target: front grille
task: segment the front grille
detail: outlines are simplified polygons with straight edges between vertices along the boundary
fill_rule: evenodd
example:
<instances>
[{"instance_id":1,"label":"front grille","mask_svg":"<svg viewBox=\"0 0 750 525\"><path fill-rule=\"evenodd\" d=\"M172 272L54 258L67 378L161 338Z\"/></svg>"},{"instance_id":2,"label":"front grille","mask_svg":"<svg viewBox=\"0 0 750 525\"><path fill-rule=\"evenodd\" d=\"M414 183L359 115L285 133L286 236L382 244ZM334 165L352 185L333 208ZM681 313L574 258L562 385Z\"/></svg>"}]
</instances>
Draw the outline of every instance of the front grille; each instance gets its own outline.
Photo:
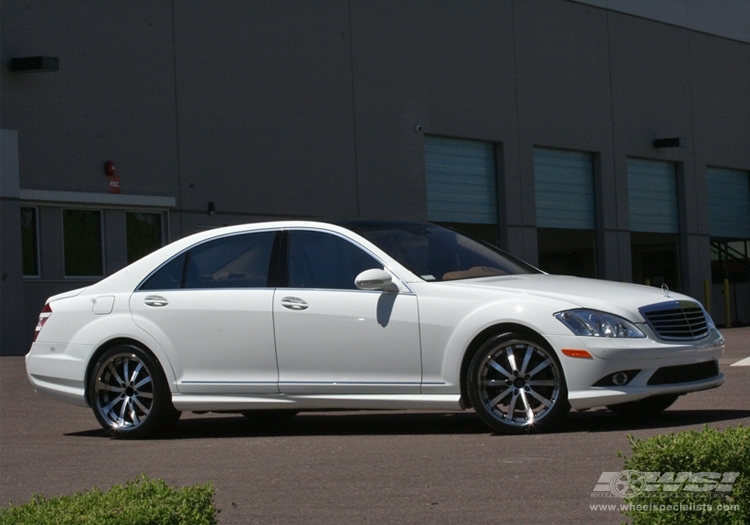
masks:
<instances>
[{"instance_id":1,"label":"front grille","mask_svg":"<svg viewBox=\"0 0 750 525\"><path fill-rule=\"evenodd\" d=\"M719 369L717 360L687 365L672 366L659 368L651 377L646 384L650 385L659 385L685 383L708 379L719 375Z\"/></svg>"},{"instance_id":2,"label":"front grille","mask_svg":"<svg viewBox=\"0 0 750 525\"><path fill-rule=\"evenodd\" d=\"M709 321L706 313L700 304L692 301L670 301L640 308L640 312L656 335L663 340L678 341L687 341L700 339L706 336L709 330Z\"/></svg>"}]
</instances>

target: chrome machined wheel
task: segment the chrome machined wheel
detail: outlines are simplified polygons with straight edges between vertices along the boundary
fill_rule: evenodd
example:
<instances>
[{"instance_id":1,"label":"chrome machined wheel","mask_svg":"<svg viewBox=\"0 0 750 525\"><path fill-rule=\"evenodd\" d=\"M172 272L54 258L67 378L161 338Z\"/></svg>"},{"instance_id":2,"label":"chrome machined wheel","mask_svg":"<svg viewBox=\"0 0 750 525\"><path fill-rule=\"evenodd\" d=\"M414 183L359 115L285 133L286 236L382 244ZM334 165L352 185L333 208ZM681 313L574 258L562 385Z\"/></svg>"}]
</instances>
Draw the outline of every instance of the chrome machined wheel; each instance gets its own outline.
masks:
<instances>
[{"instance_id":1,"label":"chrome machined wheel","mask_svg":"<svg viewBox=\"0 0 750 525\"><path fill-rule=\"evenodd\" d=\"M105 420L114 428L136 427L148 418L151 412L154 400L154 387L151 372L137 356L131 353L121 353L112 356L102 364L96 374L95 391L96 409Z\"/></svg>"},{"instance_id":2,"label":"chrome machined wheel","mask_svg":"<svg viewBox=\"0 0 750 525\"><path fill-rule=\"evenodd\" d=\"M497 431L516 432L532 429L543 430L566 414L569 408L562 370L553 352L542 345L515 334L504 334L492 338L484 344L473 358L467 383L473 406L482 419Z\"/></svg>"},{"instance_id":3,"label":"chrome machined wheel","mask_svg":"<svg viewBox=\"0 0 750 525\"><path fill-rule=\"evenodd\" d=\"M124 345L110 349L101 356L92 370L92 374L89 380L89 395L94 414L101 425L116 437L125 438L140 438L150 435L163 426L179 418L180 412L176 411L171 402L171 395L162 371L158 364L146 351L134 346Z\"/></svg>"}]
</instances>

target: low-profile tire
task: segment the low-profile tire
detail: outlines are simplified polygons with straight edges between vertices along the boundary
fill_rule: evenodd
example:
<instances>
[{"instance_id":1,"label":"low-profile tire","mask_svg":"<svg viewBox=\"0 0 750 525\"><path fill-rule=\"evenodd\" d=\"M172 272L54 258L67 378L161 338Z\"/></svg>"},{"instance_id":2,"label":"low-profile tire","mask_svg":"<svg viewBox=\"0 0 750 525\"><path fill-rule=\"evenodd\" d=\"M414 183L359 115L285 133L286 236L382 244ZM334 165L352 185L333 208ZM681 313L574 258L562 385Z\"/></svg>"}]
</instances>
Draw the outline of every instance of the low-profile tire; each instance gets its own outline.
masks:
<instances>
[{"instance_id":1,"label":"low-profile tire","mask_svg":"<svg viewBox=\"0 0 750 525\"><path fill-rule=\"evenodd\" d=\"M289 409L270 409L268 410L259 409L255 410L250 410L242 411L241 414L246 418L252 421L257 422L270 423L290 418L299 413L299 410Z\"/></svg>"},{"instance_id":2,"label":"low-profile tire","mask_svg":"<svg viewBox=\"0 0 750 525\"><path fill-rule=\"evenodd\" d=\"M653 416L665 410L673 404L679 396L678 394L664 394L649 397L641 400L607 406L608 409L620 415L635 418L640 417L644 418Z\"/></svg>"},{"instance_id":3,"label":"low-profile tire","mask_svg":"<svg viewBox=\"0 0 750 525\"><path fill-rule=\"evenodd\" d=\"M485 423L498 432L505 433L543 432L550 429L569 412L570 408L567 398L567 389L561 365L553 350L547 345L516 333L506 333L492 337L482 345L472 359L468 369L466 385L471 402L476 412Z\"/></svg>"},{"instance_id":4,"label":"low-profile tire","mask_svg":"<svg viewBox=\"0 0 750 525\"><path fill-rule=\"evenodd\" d=\"M161 367L149 353L134 345L119 345L106 351L96 362L89 380L89 392L92 409L101 426L116 438L133 439L152 437L179 418L181 413L174 408L171 399L171 394Z\"/></svg>"}]
</instances>

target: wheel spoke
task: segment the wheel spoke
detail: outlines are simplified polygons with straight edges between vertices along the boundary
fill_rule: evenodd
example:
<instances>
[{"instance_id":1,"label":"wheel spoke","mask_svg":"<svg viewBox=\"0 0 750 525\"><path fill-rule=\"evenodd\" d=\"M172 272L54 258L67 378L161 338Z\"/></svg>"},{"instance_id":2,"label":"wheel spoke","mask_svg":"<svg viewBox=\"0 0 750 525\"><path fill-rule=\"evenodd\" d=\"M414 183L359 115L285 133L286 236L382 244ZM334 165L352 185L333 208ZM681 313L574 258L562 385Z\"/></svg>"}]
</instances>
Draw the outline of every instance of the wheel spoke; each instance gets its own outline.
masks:
<instances>
[{"instance_id":1,"label":"wheel spoke","mask_svg":"<svg viewBox=\"0 0 750 525\"><path fill-rule=\"evenodd\" d=\"M546 358L545 360L536 367L530 372L528 373L529 377L533 377L541 371L552 364L552 360L550 358Z\"/></svg>"},{"instance_id":2,"label":"wheel spoke","mask_svg":"<svg viewBox=\"0 0 750 525\"><path fill-rule=\"evenodd\" d=\"M553 401L540 395L535 391L531 389L528 393L538 401L546 408L548 408L552 405Z\"/></svg>"},{"instance_id":3,"label":"wheel spoke","mask_svg":"<svg viewBox=\"0 0 750 525\"><path fill-rule=\"evenodd\" d=\"M514 417L515 407L519 397L517 390L514 390L512 396L511 401L508 408L507 416L512 422L515 418Z\"/></svg>"},{"instance_id":4,"label":"wheel spoke","mask_svg":"<svg viewBox=\"0 0 750 525\"><path fill-rule=\"evenodd\" d=\"M140 421L137 414L134 404L137 400L133 398L131 398L129 402L129 409L131 420L134 425L137 425Z\"/></svg>"},{"instance_id":5,"label":"wheel spoke","mask_svg":"<svg viewBox=\"0 0 750 525\"><path fill-rule=\"evenodd\" d=\"M96 387L97 391L108 391L118 393L118 394L124 392L125 389L118 385L112 385L104 383L98 379Z\"/></svg>"},{"instance_id":6,"label":"wheel spoke","mask_svg":"<svg viewBox=\"0 0 750 525\"><path fill-rule=\"evenodd\" d=\"M557 386L559 382L555 379L547 379L545 380L532 380L526 381L526 384L530 386Z\"/></svg>"},{"instance_id":7,"label":"wheel spoke","mask_svg":"<svg viewBox=\"0 0 750 525\"><path fill-rule=\"evenodd\" d=\"M129 403L129 399L126 398L121 407L117 421L118 426L124 426L125 420L125 416L127 408Z\"/></svg>"},{"instance_id":8,"label":"wheel spoke","mask_svg":"<svg viewBox=\"0 0 750 525\"><path fill-rule=\"evenodd\" d=\"M145 406L144 406L138 398L139 397L134 397L133 400L136 405L140 408L143 413L144 417L148 415L151 409Z\"/></svg>"},{"instance_id":9,"label":"wheel spoke","mask_svg":"<svg viewBox=\"0 0 750 525\"><path fill-rule=\"evenodd\" d=\"M521 375L522 375L526 374L526 370L530 360L534 352L532 348L528 347L527 346L523 361L520 371Z\"/></svg>"},{"instance_id":10,"label":"wheel spoke","mask_svg":"<svg viewBox=\"0 0 750 525\"><path fill-rule=\"evenodd\" d=\"M492 358L488 358L488 365L508 378L512 378L514 376L508 372L498 363Z\"/></svg>"},{"instance_id":11,"label":"wheel spoke","mask_svg":"<svg viewBox=\"0 0 750 525\"><path fill-rule=\"evenodd\" d=\"M141 369L143 368L143 364L139 361L138 363L132 374L130 379L129 384L133 384L139 374Z\"/></svg>"},{"instance_id":12,"label":"wheel spoke","mask_svg":"<svg viewBox=\"0 0 750 525\"><path fill-rule=\"evenodd\" d=\"M513 387L508 387L502 392L494 398L487 403L489 407L493 408L494 407L501 401L511 393L513 392Z\"/></svg>"},{"instance_id":13,"label":"wheel spoke","mask_svg":"<svg viewBox=\"0 0 750 525\"><path fill-rule=\"evenodd\" d=\"M490 379L486 380L482 380L480 384L486 388L494 388L503 387L503 388L508 386L507 380L503 379Z\"/></svg>"},{"instance_id":14,"label":"wheel spoke","mask_svg":"<svg viewBox=\"0 0 750 525\"><path fill-rule=\"evenodd\" d=\"M520 396L525 407L526 416L529 423L533 423L534 419L534 413L527 398L524 390L520 390Z\"/></svg>"},{"instance_id":15,"label":"wheel spoke","mask_svg":"<svg viewBox=\"0 0 750 525\"><path fill-rule=\"evenodd\" d=\"M518 369L516 365L515 359L515 355L513 351L513 348L509 346L509 347L506 348L506 352L511 370L514 374L518 374Z\"/></svg>"},{"instance_id":16,"label":"wheel spoke","mask_svg":"<svg viewBox=\"0 0 750 525\"><path fill-rule=\"evenodd\" d=\"M124 378L126 382L126 386L127 386L129 379L129 362L130 362L129 358L125 358L123 361L123 378Z\"/></svg>"},{"instance_id":17,"label":"wheel spoke","mask_svg":"<svg viewBox=\"0 0 750 525\"><path fill-rule=\"evenodd\" d=\"M101 413L106 414L108 417L110 413L114 412L114 408L118 402L122 401L122 400L119 396L114 399L111 402L101 409Z\"/></svg>"},{"instance_id":18,"label":"wheel spoke","mask_svg":"<svg viewBox=\"0 0 750 525\"><path fill-rule=\"evenodd\" d=\"M132 387L136 390L139 390L142 386L152 381L150 376L147 376Z\"/></svg>"},{"instance_id":19,"label":"wheel spoke","mask_svg":"<svg viewBox=\"0 0 750 525\"><path fill-rule=\"evenodd\" d=\"M122 385L124 382L120 376L119 375L114 365L114 361L110 361L107 366L107 368L114 377L118 384Z\"/></svg>"}]
</instances>

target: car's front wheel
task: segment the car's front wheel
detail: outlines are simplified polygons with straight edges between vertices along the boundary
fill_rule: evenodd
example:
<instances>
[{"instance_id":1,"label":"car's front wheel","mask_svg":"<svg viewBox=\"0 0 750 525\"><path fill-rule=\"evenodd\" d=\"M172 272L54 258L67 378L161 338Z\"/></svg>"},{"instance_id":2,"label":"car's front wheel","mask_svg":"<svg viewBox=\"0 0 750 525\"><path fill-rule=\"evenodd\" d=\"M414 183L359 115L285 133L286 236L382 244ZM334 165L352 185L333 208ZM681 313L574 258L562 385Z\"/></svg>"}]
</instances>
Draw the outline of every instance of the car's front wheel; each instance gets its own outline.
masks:
<instances>
[{"instance_id":1,"label":"car's front wheel","mask_svg":"<svg viewBox=\"0 0 750 525\"><path fill-rule=\"evenodd\" d=\"M120 345L110 349L100 356L93 369L89 382L89 389L92 408L99 423L115 437L128 439L149 437L179 418L180 414L172 405L170 392L161 368L149 354L140 348L130 345Z\"/></svg>"},{"instance_id":2,"label":"car's front wheel","mask_svg":"<svg viewBox=\"0 0 750 525\"><path fill-rule=\"evenodd\" d=\"M518 433L532 431L546 431L566 415L570 408L567 398L567 390L562 368L554 352L546 345L516 333L507 333L494 336L484 343L473 357L468 369L466 385L473 407L481 419L492 428L503 433Z\"/></svg>"}]
</instances>

